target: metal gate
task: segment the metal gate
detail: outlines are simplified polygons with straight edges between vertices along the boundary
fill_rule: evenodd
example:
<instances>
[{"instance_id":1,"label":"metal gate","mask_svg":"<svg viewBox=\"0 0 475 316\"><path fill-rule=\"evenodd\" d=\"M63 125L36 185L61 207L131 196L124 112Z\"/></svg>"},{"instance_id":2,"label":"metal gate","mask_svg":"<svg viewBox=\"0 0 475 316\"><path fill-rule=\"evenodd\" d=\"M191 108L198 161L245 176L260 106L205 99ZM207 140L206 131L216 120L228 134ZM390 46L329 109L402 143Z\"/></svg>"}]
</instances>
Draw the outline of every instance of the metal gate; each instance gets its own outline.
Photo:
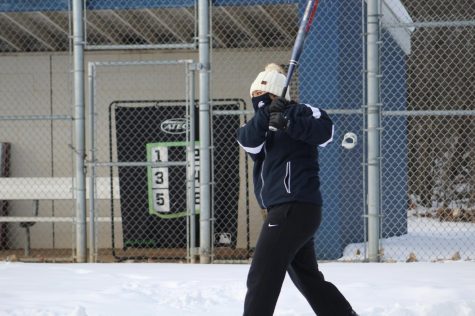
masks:
<instances>
[{"instance_id":1,"label":"metal gate","mask_svg":"<svg viewBox=\"0 0 475 316\"><path fill-rule=\"evenodd\" d=\"M194 96L194 64L190 59L169 61L110 61L89 63L89 112L91 120L89 126L89 173L90 198L89 211L91 220L89 232L90 261L125 260L182 260L191 261L196 247L197 215L195 211L195 166L198 159L195 155L195 113L193 104Z\"/></svg>"}]
</instances>

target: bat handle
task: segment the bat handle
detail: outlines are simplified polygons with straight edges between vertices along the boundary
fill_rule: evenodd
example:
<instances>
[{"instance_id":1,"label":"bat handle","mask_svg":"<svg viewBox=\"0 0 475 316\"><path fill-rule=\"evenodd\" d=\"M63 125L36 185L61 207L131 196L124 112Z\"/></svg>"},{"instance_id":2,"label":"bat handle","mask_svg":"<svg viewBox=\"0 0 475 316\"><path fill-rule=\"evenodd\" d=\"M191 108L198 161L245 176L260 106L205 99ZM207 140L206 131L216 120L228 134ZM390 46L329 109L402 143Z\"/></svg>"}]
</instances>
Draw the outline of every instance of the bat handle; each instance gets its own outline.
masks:
<instances>
[{"instance_id":1,"label":"bat handle","mask_svg":"<svg viewBox=\"0 0 475 316\"><path fill-rule=\"evenodd\" d=\"M288 84L287 83L283 89L281 96L283 98L285 98L288 88ZM269 130L274 132L278 130L277 128L271 125L269 125Z\"/></svg>"},{"instance_id":2,"label":"bat handle","mask_svg":"<svg viewBox=\"0 0 475 316\"><path fill-rule=\"evenodd\" d=\"M288 88L288 85L286 85L283 89L281 96L281 97L285 98Z\"/></svg>"}]
</instances>

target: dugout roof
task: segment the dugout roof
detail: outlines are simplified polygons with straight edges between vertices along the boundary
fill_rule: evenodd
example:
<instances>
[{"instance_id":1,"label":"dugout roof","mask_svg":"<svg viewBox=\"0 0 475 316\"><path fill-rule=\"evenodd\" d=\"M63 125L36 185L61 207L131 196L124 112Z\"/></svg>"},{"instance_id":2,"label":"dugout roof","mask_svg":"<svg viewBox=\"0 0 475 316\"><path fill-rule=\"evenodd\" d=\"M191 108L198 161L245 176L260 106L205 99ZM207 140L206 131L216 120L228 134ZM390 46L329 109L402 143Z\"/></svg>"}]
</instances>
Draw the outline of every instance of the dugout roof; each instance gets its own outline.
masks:
<instances>
[{"instance_id":1,"label":"dugout roof","mask_svg":"<svg viewBox=\"0 0 475 316\"><path fill-rule=\"evenodd\" d=\"M85 25L87 44L91 46L98 45L167 45L171 48L178 48L182 45L195 43L197 32L197 11L195 7L195 0L166 0L162 1L144 0L87 0L85 11ZM291 48L298 28L298 0L214 0L212 16L213 26L213 47L218 48ZM69 49L69 34L71 34L70 0L6 0L0 3L0 52L65 51ZM413 22L399 0L383 0L383 23ZM410 52L410 40L411 28L392 28L388 30L406 54Z\"/></svg>"}]
</instances>

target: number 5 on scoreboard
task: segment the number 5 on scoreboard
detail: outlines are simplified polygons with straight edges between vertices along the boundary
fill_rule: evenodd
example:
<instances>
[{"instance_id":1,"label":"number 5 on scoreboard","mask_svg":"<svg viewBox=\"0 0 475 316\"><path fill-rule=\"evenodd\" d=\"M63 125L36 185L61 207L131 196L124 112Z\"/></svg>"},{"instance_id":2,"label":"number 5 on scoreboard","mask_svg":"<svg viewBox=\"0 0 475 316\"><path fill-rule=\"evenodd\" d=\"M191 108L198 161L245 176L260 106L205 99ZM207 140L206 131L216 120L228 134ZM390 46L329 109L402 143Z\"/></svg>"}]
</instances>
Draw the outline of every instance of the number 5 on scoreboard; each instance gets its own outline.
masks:
<instances>
[{"instance_id":1,"label":"number 5 on scoreboard","mask_svg":"<svg viewBox=\"0 0 475 316\"><path fill-rule=\"evenodd\" d=\"M165 191L167 190L155 189L153 193L153 203L155 211L163 213L169 213L170 211L170 205L169 196L168 192Z\"/></svg>"}]
</instances>

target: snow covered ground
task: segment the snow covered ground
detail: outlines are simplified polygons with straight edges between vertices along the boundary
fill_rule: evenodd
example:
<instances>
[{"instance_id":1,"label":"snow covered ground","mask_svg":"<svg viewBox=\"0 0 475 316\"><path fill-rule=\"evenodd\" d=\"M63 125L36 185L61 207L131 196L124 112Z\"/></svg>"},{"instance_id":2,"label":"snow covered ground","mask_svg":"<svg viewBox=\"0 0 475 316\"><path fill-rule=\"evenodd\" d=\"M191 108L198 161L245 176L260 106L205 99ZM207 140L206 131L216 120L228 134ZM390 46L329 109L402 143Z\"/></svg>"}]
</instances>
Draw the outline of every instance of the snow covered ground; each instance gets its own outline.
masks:
<instances>
[{"instance_id":1,"label":"snow covered ground","mask_svg":"<svg viewBox=\"0 0 475 316\"><path fill-rule=\"evenodd\" d=\"M80 264L60 264L0 262L0 316L120 316L125 315L149 316L226 316L241 315L246 289L245 285L249 264L209 265L140 263ZM398 263L347 263L341 262L321 263L320 267L327 279L336 284L361 316L475 316L475 230L475 223L441 222L436 219L408 216L408 234L383 240L381 244L384 251L384 259ZM299 316L314 315L304 298L286 278L274 315L289 316ZM342 260L361 260L364 253L364 244L350 244L345 250ZM436 261L426 262L404 263L411 252L418 261Z\"/></svg>"},{"instance_id":2,"label":"snow covered ground","mask_svg":"<svg viewBox=\"0 0 475 316\"><path fill-rule=\"evenodd\" d=\"M459 259L464 260L475 260L475 223L461 222L442 222L437 219L409 216L408 219L408 234L381 240L381 246L383 255L382 261L400 261L405 262L410 256L413 260L429 262L435 261ZM361 243L355 243L347 246L340 261L360 261L364 259L365 244Z\"/></svg>"},{"instance_id":3,"label":"snow covered ground","mask_svg":"<svg viewBox=\"0 0 475 316\"><path fill-rule=\"evenodd\" d=\"M246 293L245 282L249 265L203 265L140 263L84 264L45 264L0 262L0 315L47 316L137 315L182 316L224 316L241 315L243 302ZM434 263L321 263L320 267L327 279L336 284L362 316L464 316L475 315L475 262L463 261L449 261ZM313 315L311 309L287 277L274 315Z\"/></svg>"}]
</instances>

